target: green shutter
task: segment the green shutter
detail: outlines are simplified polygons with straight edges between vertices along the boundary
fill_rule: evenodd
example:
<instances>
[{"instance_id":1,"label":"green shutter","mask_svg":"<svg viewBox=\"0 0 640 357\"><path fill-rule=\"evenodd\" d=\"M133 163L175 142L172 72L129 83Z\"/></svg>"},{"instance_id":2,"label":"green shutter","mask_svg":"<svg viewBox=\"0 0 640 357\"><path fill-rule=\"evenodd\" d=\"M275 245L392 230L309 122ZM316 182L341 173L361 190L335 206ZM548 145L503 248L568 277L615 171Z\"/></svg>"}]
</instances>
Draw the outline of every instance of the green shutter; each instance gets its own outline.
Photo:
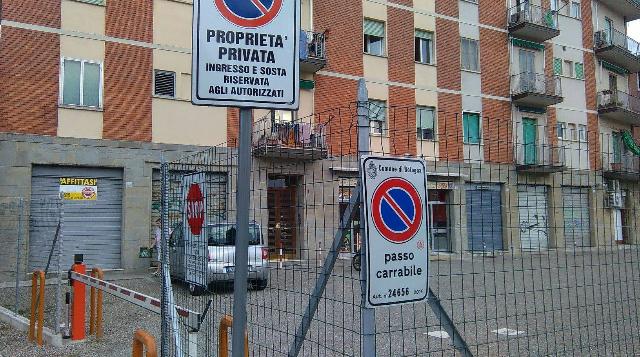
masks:
<instances>
[{"instance_id":1,"label":"green shutter","mask_svg":"<svg viewBox=\"0 0 640 357\"><path fill-rule=\"evenodd\" d=\"M430 32L425 31L421 30L415 30L415 37L430 40L432 40L433 36L434 35Z\"/></svg>"},{"instance_id":2,"label":"green shutter","mask_svg":"<svg viewBox=\"0 0 640 357\"><path fill-rule=\"evenodd\" d=\"M464 143L469 144L480 144L480 131L479 114L473 113L463 113L463 129Z\"/></svg>"},{"instance_id":3,"label":"green shutter","mask_svg":"<svg viewBox=\"0 0 640 357\"><path fill-rule=\"evenodd\" d=\"M105 6L106 0L74 0L76 1L91 4L103 6Z\"/></svg>"},{"instance_id":4,"label":"green shutter","mask_svg":"<svg viewBox=\"0 0 640 357\"><path fill-rule=\"evenodd\" d=\"M512 40L512 44L516 46L531 49L540 51L544 50L544 45L534 42L515 38L513 39Z\"/></svg>"},{"instance_id":5,"label":"green shutter","mask_svg":"<svg viewBox=\"0 0 640 357\"><path fill-rule=\"evenodd\" d=\"M81 62L72 60L64 60L63 81L63 104L72 105L80 105L80 94Z\"/></svg>"},{"instance_id":6,"label":"green shutter","mask_svg":"<svg viewBox=\"0 0 640 357\"><path fill-rule=\"evenodd\" d=\"M584 65L581 63L575 63L575 74L577 79L584 79Z\"/></svg>"},{"instance_id":7,"label":"green shutter","mask_svg":"<svg viewBox=\"0 0 640 357\"><path fill-rule=\"evenodd\" d=\"M608 70L616 73L622 75L626 76L628 73L628 71L623 68L610 63L605 61L603 61L601 62L603 67Z\"/></svg>"},{"instance_id":8,"label":"green shutter","mask_svg":"<svg viewBox=\"0 0 640 357\"><path fill-rule=\"evenodd\" d=\"M555 75L562 75L563 73L563 64L562 59L558 58L554 58L553 63L553 70Z\"/></svg>"},{"instance_id":9,"label":"green shutter","mask_svg":"<svg viewBox=\"0 0 640 357\"><path fill-rule=\"evenodd\" d=\"M367 35L375 36L380 37L384 37L384 24L383 22L365 19L364 22L364 34Z\"/></svg>"}]
</instances>

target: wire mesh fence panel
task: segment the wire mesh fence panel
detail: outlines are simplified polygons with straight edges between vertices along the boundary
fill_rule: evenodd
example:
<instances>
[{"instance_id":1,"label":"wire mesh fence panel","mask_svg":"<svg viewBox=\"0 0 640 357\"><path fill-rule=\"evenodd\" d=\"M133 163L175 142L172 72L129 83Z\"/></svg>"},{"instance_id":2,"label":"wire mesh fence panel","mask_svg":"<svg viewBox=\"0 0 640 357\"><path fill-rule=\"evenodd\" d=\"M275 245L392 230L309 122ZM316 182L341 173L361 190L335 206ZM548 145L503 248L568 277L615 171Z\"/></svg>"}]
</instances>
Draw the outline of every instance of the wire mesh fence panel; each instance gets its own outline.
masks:
<instances>
[{"instance_id":1,"label":"wire mesh fence panel","mask_svg":"<svg viewBox=\"0 0 640 357\"><path fill-rule=\"evenodd\" d=\"M288 113L270 112L253 120L249 237L249 280L247 303L248 354L252 356L361 356L368 329L360 268L362 199L359 195L359 148L368 147L371 155L422 158L426 162L428 181L429 275L431 294L427 302L375 309L373 348L378 356L469 355L639 355L638 343L640 283L638 247L639 159L619 128L601 132L590 124L566 124L539 111L511 116L510 111L448 112L428 107L387 106L386 102L366 101L367 128L358 128L358 103L300 118ZM163 340L165 355L218 355L221 344L230 349L230 334L225 342L220 323L225 316L233 316L235 262L237 169L236 143L227 143L164 165L166 253L163 258L172 278L162 286L174 301L167 300ZM201 315L197 326L179 314L169 319L175 305ZM366 130L367 146L358 145L358 130ZM192 192L193 183L200 183L201 196ZM201 239L202 246L195 247L193 239Z\"/></svg>"}]
</instances>

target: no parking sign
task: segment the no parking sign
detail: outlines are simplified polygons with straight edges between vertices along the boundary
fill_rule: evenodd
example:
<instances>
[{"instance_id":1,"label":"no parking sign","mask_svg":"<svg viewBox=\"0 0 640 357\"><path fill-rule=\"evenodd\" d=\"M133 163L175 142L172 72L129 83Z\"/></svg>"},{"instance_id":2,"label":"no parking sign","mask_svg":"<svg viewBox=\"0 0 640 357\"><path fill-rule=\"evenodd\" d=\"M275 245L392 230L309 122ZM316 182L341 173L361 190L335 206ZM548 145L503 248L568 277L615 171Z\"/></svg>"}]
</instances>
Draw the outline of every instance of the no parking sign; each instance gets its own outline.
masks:
<instances>
[{"instance_id":1,"label":"no parking sign","mask_svg":"<svg viewBox=\"0 0 640 357\"><path fill-rule=\"evenodd\" d=\"M425 301L428 295L428 247L429 235L427 215L427 183L426 166L423 160L406 158L372 157L364 157L361 163L362 178L364 185L364 203L366 222L366 230L367 298L366 303L368 307L375 307Z\"/></svg>"},{"instance_id":2,"label":"no parking sign","mask_svg":"<svg viewBox=\"0 0 640 357\"><path fill-rule=\"evenodd\" d=\"M277 109L299 109L299 51L300 17L299 1L279 0L194 0L192 73L192 103L200 105L209 105Z\"/></svg>"}]
</instances>

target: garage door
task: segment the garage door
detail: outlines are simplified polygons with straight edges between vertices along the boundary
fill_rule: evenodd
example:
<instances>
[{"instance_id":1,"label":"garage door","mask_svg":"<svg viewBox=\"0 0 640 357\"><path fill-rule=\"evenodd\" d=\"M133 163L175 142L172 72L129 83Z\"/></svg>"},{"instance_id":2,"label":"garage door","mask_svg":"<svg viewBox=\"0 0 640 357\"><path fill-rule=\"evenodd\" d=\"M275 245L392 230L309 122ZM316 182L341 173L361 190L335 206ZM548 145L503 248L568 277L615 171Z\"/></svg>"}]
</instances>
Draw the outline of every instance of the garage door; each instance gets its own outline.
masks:
<instances>
[{"instance_id":1,"label":"garage door","mask_svg":"<svg viewBox=\"0 0 640 357\"><path fill-rule=\"evenodd\" d=\"M40 198L60 197L61 179L65 179L64 186L79 186L79 188L65 188L70 191L77 190L78 194L63 201L64 216L62 250L62 264L63 268L72 266L74 254L83 254L85 262L90 266L98 266L102 268L121 268L122 186L122 170L114 169L68 167L54 166L34 166L32 172L32 197L35 207L31 207L31 213L43 210L37 206ZM50 231L38 229L37 217L32 215L30 226L29 251L29 263L31 270L44 268L54 236ZM89 196L81 196L82 187L89 186L92 182L77 179L95 179L96 194L94 199Z\"/></svg>"},{"instance_id":2,"label":"garage door","mask_svg":"<svg viewBox=\"0 0 640 357\"><path fill-rule=\"evenodd\" d=\"M567 247L576 246L590 246L590 226L589 203L589 188L563 187L562 191L563 195L564 231L565 243Z\"/></svg>"},{"instance_id":3,"label":"garage door","mask_svg":"<svg viewBox=\"0 0 640 357\"><path fill-rule=\"evenodd\" d=\"M520 236L522 249L533 250L545 249L548 248L548 207L547 186L525 185L518 185L518 202L519 220Z\"/></svg>"},{"instance_id":4,"label":"garage door","mask_svg":"<svg viewBox=\"0 0 640 357\"><path fill-rule=\"evenodd\" d=\"M474 251L480 251L503 250L502 206L501 205L501 186L496 184L468 184L466 187L466 202L468 241L468 249Z\"/></svg>"}]
</instances>

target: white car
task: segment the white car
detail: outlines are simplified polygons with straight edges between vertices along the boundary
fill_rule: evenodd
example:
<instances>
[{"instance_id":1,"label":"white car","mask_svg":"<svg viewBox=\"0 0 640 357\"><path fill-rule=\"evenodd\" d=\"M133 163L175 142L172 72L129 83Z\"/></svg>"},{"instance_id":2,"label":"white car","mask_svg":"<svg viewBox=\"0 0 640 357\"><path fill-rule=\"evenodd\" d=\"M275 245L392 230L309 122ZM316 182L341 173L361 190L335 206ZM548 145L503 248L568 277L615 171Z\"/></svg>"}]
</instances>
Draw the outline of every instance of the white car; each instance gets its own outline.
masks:
<instances>
[{"instance_id":1,"label":"white car","mask_svg":"<svg viewBox=\"0 0 640 357\"><path fill-rule=\"evenodd\" d=\"M235 268L235 239L237 230L235 223L228 223L209 224L206 228L208 247L207 281L209 286L218 283L233 283ZM259 290L265 289L268 283L268 248L264 243L260 225L253 222L249 224L249 244L248 255L249 273L248 280L251 286ZM184 257L185 251L185 242L183 238L182 222L175 227L170 237L169 244L170 248L171 278L184 281L185 277ZM188 284L191 295L202 295L206 289L195 284Z\"/></svg>"}]
</instances>

